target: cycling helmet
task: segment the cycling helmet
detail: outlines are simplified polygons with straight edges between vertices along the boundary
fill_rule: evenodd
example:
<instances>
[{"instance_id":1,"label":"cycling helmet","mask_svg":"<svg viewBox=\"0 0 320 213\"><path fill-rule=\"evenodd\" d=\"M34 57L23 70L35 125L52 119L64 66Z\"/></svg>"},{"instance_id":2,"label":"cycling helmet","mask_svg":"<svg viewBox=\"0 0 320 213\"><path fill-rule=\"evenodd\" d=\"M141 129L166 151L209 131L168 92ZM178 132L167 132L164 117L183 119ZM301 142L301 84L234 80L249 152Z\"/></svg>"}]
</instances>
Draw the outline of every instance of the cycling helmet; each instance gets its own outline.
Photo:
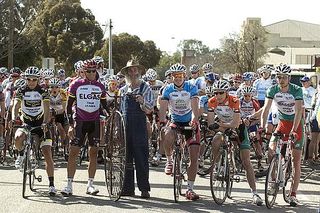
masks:
<instances>
[{"instance_id":1,"label":"cycling helmet","mask_svg":"<svg viewBox=\"0 0 320 213\"><path fill-rule=\"evenodd\" d=\"M242 81L242 77L241 74L237 73L233 76L233 80L236 81Z\"/></svg>"},{"instance_id":2,"label":"cycling helmet","mask_svg":"<svg viewBox=\"0 0 320 213\"><path fill-rule=\"evenodd\" d=\"M45 69L42 74L43 78L48 79L50 79L54 77L54 70L52 69Z\"/></svg>"},{"instance_id":3,"label":"cycling helmet","mask_svg":"<svg viewBox=\"0 0 320 213\"><path fill-rule=\"evenodd\" d=\"M202 66L202 70L205 72L209 72L212 71L213 68L212 64L208 63L206 63Z\"/></svg>"},{"instance_id":4,"label":"cycling helmet","mask_svg":"<svg viewBox=\"0 0 320 213\"><path fill-rule=\"evenodd\" d=\"M171 76L172 72L170 70L166 70L168 71L165 71L165 77Z\"/></svg>"},{"instance_id":5,"label":"cycling helmet","mask_svg":"<svg viewBox=\"0 0 320 213\"><path fill-rule=\"evenodd\" d=\"M214 90L228 90L230 86L228 81L224 80L220 80L216 82L215 82L213 86L214 88Z\"/></svg>"},{"instance_id":6,"label":"cycling helmet","mask_svg":"<svg viewBox=\"0 0 320 213\"><path fill-rule=\"evenodd\" d=\"M5 67L1 67L0 70L0 74L6 74L8 71L9 70Z\"/></svg>"},{"instance_id":7,"label":"cycling helmet","mask_svg":"<svg viewBox=\"0 0 320 213\"><path fill-rule=\"evenodd\" d=\"M100 63L104 63L104 59L100 56L94 56L96 57L92 58L97 64L98 66Z\"/></svg>"},{"instance_id":8,"label":"cycling helmet","mask_svg":"<svg viewBox=\"0 0 320 213\"><path fill-rule=\"evenodd\" d=\"M31 76L36 77L40 77L40 71L37 67L33 66L29 67L25 70L24 76L26 77Z\"/></svg>"},{"instance_id":9,"label":"cycling helmet","mask_svg":"<svg viewBox=\"0 0 320 213\"><path fill-rule=\"evenodd\" d=\"M214 86L206 86L205 91L205 92L208 96L208 94L213 94L215 89Z\"/></svg>"},{"instance_id":10,"label":"cycling helmet","mask_svg":"<svg viewBox=\"0 0 320 213\"><path fill-rule=\"evenodd\" d=\"M95 60L91 59L88 59L84 61L83 64L83 69L86 70L96 70L98 66L97 62Z\"/></svg>"},{"instance_id":11,"label":"cycling helmet","mask_svg":"<svg viewBox=\"0 0 320 213\"><path fill-rule=\"evenodd\" d=\"M270 65L265 65L261 67L257 70L258 72L259 73L267 72L271 73L274 69L274 67Z\"/></svg>"},{"instance_id":12,"label":"cycling helmet","mask_svg":"<svg viewBox=\"0 0 320 213\"><path fill-rule=\"evenodd\" d=\"M253 87L249 86L246 86L241 89L241 93L242 95L250 93L248 94L254 94L255 93L255 89Z\"/></svg>"},{"instance_id":13,"label":"cycling helmet","mask_svg":"<svg viewBox=\"0 0 320 213\"><path fill-rule=\"evenodd\" d=\"M113 82L118 83L118 77L116 75L112 75L108 77L110 78L107 79L107 84L112 83Z\"/></svg>"},{"instance_id":14,"label":"cycling helmet","mask_svg":"<svg viewBox=\"0 0 320 213\"><path fill-rule=\"evenodd\" d=\"M14 75L20 75L22 71L21 70L19 67L14 67L10 70L10 74L12 75L16 74Z\"/></svg>"},{"instance_id":15,"label":"cycling helmet","mask_svg":"<svg viewBox=\"0 0 320 213\"><path fill-rule=\"evenodd\" d=\"M81 60L79 61L78 61L74 64L74 68L76 72L82 69L83 67L84 62Z\"/></svg>"},{"instance_id":16,"label":"cycling helmet","mask_svg":"<svg viewBox=\"0 0 320 213\"><path fill-rule=\"evenodd\" d=\"M153 69L148 69L145 75L146 75L148 80L151 81L155 81L157 78L157 72Z\"/></svg>"},{"instance_id":17,"label":"cycling helmet","mask_svg":"<svg viewBox=\"0 0 320 213\"><path fill-rule=\"evenodd\" d=\"M175 73L181 72L185 73L186 71L187 70L185 65L177 63L177 64L172 65L169 70L170 70L172 74Z\"/></svg>"},{"instance_id":18,"label":"cycling helmet","mask_svg":"<svg viewBox=\"0 0 320 213\"><path fill-rule=\"evenodd\" d=\"M13 87L14 85L14 89L20 88L25 86L26 84L26 80L21 78L15 81Z\"/></svg>"},{"instance_id":19,"label":"cycling helmet","mask_svg":"<svg viewBox=\"0 0 320 213\"><path fill-rule=\"evenodd\" d=\"M61 83L59 79L57 78L51 78L49 81L49 86L54 86L61 87Z\"/></svg>"},{"instance_id":20,"label":"cycling helmet","mask_svg":"<svg viewBox=\"0 0 320 213\"><path fill-rule=\"evenodd\" d=\"M276 74L288 74L288 76L291 72L291 70L290 66L281 63L279 66L277 66L275 70Z\"/></svg>"},{"instance_id":21,"label":"cycling helmet","mask_svg":"<svg viewBox=\"0 0 320 213\"><path fill-rule=\"evenodd\" d=\"M65 76L65 70L63 69L59 69L57 72L58 76Z\"/></svg>"},{"instance_id":22,"label":"cycling helmet","mask_svg":"<svg viewBox=\"0 0 320 213\"><path fill-rule=\"evenodd\" d=\"M199 65L195 64L192 64L189 69L192 74L197 73L200 69Z\"/></svg>"},{"instance_id":23,"label":"cycling helmet","mask_svg":"<svg viewBox=\"0 0 320 213\"><path fill-rule=\"evenodd\" d=\"M253 80L253 76L250 72L247 72L243 73L242 77L244 81L249 81Z\"/></svg>"}]
</instances>

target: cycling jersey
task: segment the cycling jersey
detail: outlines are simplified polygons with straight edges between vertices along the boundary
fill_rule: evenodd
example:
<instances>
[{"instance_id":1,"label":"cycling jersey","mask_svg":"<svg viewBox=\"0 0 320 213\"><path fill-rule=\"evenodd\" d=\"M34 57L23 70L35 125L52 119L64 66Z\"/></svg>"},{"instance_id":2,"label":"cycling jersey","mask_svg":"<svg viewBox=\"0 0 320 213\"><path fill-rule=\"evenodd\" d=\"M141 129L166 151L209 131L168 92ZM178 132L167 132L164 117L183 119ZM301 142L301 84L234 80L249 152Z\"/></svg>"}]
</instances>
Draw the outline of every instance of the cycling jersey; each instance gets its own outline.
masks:
<instances>
[{"instance_id":1,"label":"cycling jersey","mask_svg":"<svg viewBox=\"0 0 320 213\"><path fill-rule=\"evenodd\" d=\"M100 82L96 81L90 81L86 79L79 79L72 84L69 89L69 96L76 99L76 110L75 119L78 121L86 121L99 120L100 116L100 100L102 99L106 99L106 94L104 86Z\"/></svg>"},{"instance_id":2,"label":"cycling jersey","mask_svg":"<svg viewBox=\"0 0 320 213\"><path fill-rule=\"evenodd\" d=\"M189 82L197 87L197 89L201 90L204 89L205 89L206 85L205 79L202 75L202 77L199 77L195 79L190 79Z\"/></svg>"},{"instance_id":3,"label":"cycling jersey","mask_svg":"<svg viewBox=\"0 0 320 213\"><path fill-rule=\"evenodd\" d=\"M40 85L38 85L33 89L28 88L30 87L26 87L18 88L15 95L15 99L21 101L21 107L23 119L24 122L30 121L31 122L40 120L43 118L44 110L43 102L45 101L49 101L49 96L48 91L40 87Z\"/></svg>"},{"instance_id":4,"label":"cycling jersey","mask_svg":"<svg viewBox=\"0 0 320 213\"><path fill-rule=\"evenodd\" d=\"M66 92L62 89L60 89L60 91L57 95L57 96L50 95L50 108L55 110L57 112L61 112L59 113L57 114L61 114L65 111L63 111L63 107L62 103L67 101L67 97Z\"/></svg>"},{"instance_id":5,"label":"cycling jersey","mask_svg":"<svg viewBox=\"0 0 320 213\"><path fill-rule=\"evenodd\" d=\"M258 100L260 100L264 101L265 99L267 89L271 87L273 84L273 80L270 78L267 79L261 78L254 81L253 86L255 89L257 93L257 96L256 96Z\"/></svg>"},{"instance_id":6,"label":"cycling jersey","mask_svg":"<svg viewBox=\"0 0 320 213\"><path fill-rule=\"evenodd\" d=\"M233 96L237 96L237 92L238 88L232 87L231 87L228 92L228 94Z\"/></svg>"},{"instance_id":7,"label":"cycling jersey","mask_svg":"<svg viewBox=\"0 0 320 213\"><path fill-rule=\"evenodd\" d=\"M207 113L208 111L208 99L209 99L207 95L203 95L205 96L201 96L200 99L199 103L199 107L204 109L204 112Z\"/></svg>"},{"instance_id":8,"label":"cycling jersey","mask_svg":"<svg viewBox=\"0 0 320 213\"><path fill-rule=\"evenodd\" d=\"M171 120L174 122L190 122L192 117L192 114L191 101L193 98L197 98L198 91L197 87L192 84L191 82L187 81L182 85L182 90L178 90L176 86L172 83L168 85L167 86L164 90L163 92L162 99L165 100L169 101L169 109L171 116Z\"/></svg>"},{"instance_id":9,"label":"cycling jersey","mask_svg":"<svg viewBox=\"0 0 320 213\"><path fill-rule=\"evenodd\" d=\"M253 99L248 102L245 101L244 98L240 98L240 108L241 118L245 118L252 115L253 114L260 109L259 102L257 100Z\"/></svg>"},{"instance_id":10,"label":"cycling jersey","mask_svg":"<svg viewBox=\"0 0 320 213\"><path fill-rule=\"evenodd\" d=\"M157 103L157 99L161 88L163 87L164 83L158 80L157 79L154 85L151 85L148 81L147 83L150 87L153 93L154 99L154 105L155 107Z\"/></svg>"},{"instance_id":11,"label":"cycling jersey","mask_svg":"<svg viewBox=\"0 0 320 213\"><path fill-rule=\"evenodd\" d=\"M280 87L279 85L275 85L268 89L267 94L267 98L272 99L274 100L279 111L279 119L282 120L294 120L295 112L295 101L298 100L303 100L303 96L301 87L291 83L288 84L289 88L288 92L285 93L281 92Z\"/></svg>"},{"instance_id":12,"label":"cycling jersey","mask_svg":"<svg viewBox=\"0 0 320 213\"><path fill-rule=\"evenodd\" d=\"M311 109L312 107L312 98L315 94L316 93L316 89L315 89L311 86L307 87L309 88L302 87L303 97L304 103L304 107L307 109Z\"/></svg>"},{"instance_id":13,"label":"cycling jersey","mask_svg":"<svg viewBox=\"0 0 320 213\"><path fill-rule=\"evenodd\" d=\"M209 111L212 109L219 119L221 121L225 123L230 123L234 119L233 117L235 113L240 113L240 102L238 98L230 95L228 95L226 99L225 99L223 103L218 103L216 97L211 97L213 98L209 99L208 104Z\"/></svg>"}]
</instances>

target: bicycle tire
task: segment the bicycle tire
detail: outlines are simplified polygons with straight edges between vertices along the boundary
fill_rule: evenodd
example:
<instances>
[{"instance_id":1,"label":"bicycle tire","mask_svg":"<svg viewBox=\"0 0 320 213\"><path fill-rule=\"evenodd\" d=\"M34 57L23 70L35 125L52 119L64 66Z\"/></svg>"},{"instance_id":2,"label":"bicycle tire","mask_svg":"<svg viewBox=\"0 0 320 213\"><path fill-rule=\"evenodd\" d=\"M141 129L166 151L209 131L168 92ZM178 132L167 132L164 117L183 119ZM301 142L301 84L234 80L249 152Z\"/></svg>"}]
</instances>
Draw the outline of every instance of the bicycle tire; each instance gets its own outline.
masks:
<instances>
[{"instance_id":1,"label":"bicycle tire","mask_svg":"<svg viewBox=\"0 0 320 213\"><path fill-rule=\"evenodd\" d=\"M206 138L202 138L200 141L211 141L207 143L205 142L204 143L204 147L205 145L204 151L202 155L203 155L204 165L203 167L198 169L197 174L201 176L204 176L209 174L211 170L212 167L210 163L210 165L206 165L205 162L207 161L212 162L212 148L211 143L213 136L206 136ZM201 145L201 142L200 143Z\"/></svg>"},{"instance_id":2,"label":"bicycle tire","mask_svg":"<svg viewBox=\"0 0 320 213\"><path fill-rule=\"evenodd\" d=\"M286 161L285 181L283 189L283 196L284 200L286 203L290 203L290 195L292 190L291 186L292 187L293 176L292 169L292 164L291 159L290 157L287 163Z\"/></svg>"},{"instance_id":3,"label":"bicycle tire","mask_svg":"<svg viewBox=\"0 0 320 213\"><path fill-rule=\"evenodd\" d=\"M274 155L270 163L266 177L265 186L265 201L267 208L271 209L272 208L274 204L279 190L279 184L274 181L276 180L272 180L272 174L273 170L275 172L274 177L276 177L278 176L277 172L278 168L278 160L279 160L277 155ZM272 184L275 186L273 190L272 189L273 193L271 195L269 191L269 186ZM270 198L272 199L269 199Z\"/></svg>"},{"instance_id":4,"label":"bicycle tire","mask_svg":"<svg viewBox=\"0 0 320 213\"><path fill-rule=\"evenodd\" d=\"M182 173L181 153L179 149L178 148L175 152L174 163L173 173L174 195L174 201L177 203L179 200L179 195L181 194L182 188L182 182L181 171Z\"/></svg>"},{"instance_id":5,"label":"bicycle tire","mask_svg":"<svg viewBox=\"0 0 320 213\"><path fill-rule=\"evenodd\" d=\"M107 127L106 132L109 131L109 135L107 147L110 147L106 150L108 151L107 155L111 158L109 160L110 165L109 167L110 169L106 171L106 181L107 187L109 194L110 199L116 201L120 199L123 187L125 174L126 170L127 144L126 137L126 131L124 119L119 110L112 113L110 120L107 123Z\"/></svg>"},{"instance_id":6,"label":"bicycle tire","mask_svg":"<svg viewBox=\"0 0 320 213\"><path fill-rule=\"evenodd\" d=\"M27 149L25 153L23 154L25 155L24 158L22 166L23 164L23 174L22 191L22 197L25 198L26 198L25 194L26 190L26 187L28 175L28 170L29 162L28 164L29 158L28 160L29 156L29 149L27 146L26 150Z\"/></svg>"},{"instance_id":7,"label":"bicycle tire","mask_svg":"<svg viewBox=\"0 0 320 213\"><path fill-rule=\"evenodd\" d=\"M227 196L227 192L229 181L225 171L227 171L228 164L227 163L227 155L226 150L223 150L221 155L220 153L219 162L218 160L216 169L213 165L210 175L210 187L212 196L216 204L221 205L225 202Z\"/></svg>"}]
</instances>

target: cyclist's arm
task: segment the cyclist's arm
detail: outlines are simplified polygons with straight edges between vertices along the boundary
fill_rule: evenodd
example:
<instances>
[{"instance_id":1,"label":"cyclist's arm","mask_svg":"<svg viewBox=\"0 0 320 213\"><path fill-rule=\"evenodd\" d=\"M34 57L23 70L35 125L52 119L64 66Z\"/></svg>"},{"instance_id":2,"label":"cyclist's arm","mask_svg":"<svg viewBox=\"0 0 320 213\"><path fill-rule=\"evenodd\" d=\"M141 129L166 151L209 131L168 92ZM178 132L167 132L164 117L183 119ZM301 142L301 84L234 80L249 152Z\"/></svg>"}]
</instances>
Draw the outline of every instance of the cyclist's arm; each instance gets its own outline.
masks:
<instances>
[{"instance_id":1,"label":"cyclist's arm","mask_svg":"<svg viewBox=\"0 0 320 213\"><path fill-rule=\"evenodd\" d=\"M159 117L160 121L163 121L161 122L165 121L167 109L168 109L168 102L169 104L168 100L165 100L161 99L160 102Z\"/></svg>"},{"instance_id":2,"label":"cyclist's arm","mask_svg":"<svg viewBox=\"0 0 320 213\"><path fill-rule=\"evenodd\" d=\"M73 124L73 114L72 107L75 100L75 97L73 97L69 95L68 99L67 108L67 115L70 126L71 127L73 126L70 124Z\"/></svg>"},{"instance_id":3,"label":"cyclist's arm","mask_svg":"<svg viewBox=\"0 0 320 213\"><path fill-rule=\"evenodd\" d=\"M17 119L19 114L19 110L21 107L21 100L19 99L14 99L14 103L12 113L12 119Z\"/></svg>"},{"instance_id":4,"label":"cyclist's arm","mask_svg":"<svg viewBox=\"0 0 320 213\"><path fill-rule=\"evenodd\" d=\"M50 103L49 99L45 99L43 102L44 110L44 118L43 122L45 123L49 123L50 115Z\"/></svg>"},{"instance_id":5,"label":"cyclist's arm","mask_svg":"<svg viewBox=\"0 0 320 213\"><path fill-rule=\"evenodd\" d=\"M266 98L265 101L264 107L262 108L263 110L262 109L261 125L262 128L266 128L265 127L267 120L268 116L273 100L274 99Z\"/></svg>"},{"instance_id":6,"label":"cyclist's arm","mask_svg":"<svg viewBox=\"0 0 320 213\"><path fill-rule=\"evenodd\" d=\"M199 117L199 106L198 99L199 101L198 97L193 97L191 100L192 116L192 120L194 121L198 121Z\"/></svg>"},{"instance_id":7,"label":"cyclist's arm","mask_svg":"<svg viewBox=\"0 0 320 213\"><path fill-rule=\"evenodd\" d=\"M1 112L0 117L3 118L5 117L5 101L3 100L1 101L0 102Z\"/></svg>"},{"instance_id":8,"label":"cyclist's arm","mask_svg":"<svg viewBox=\"0 0 320 213\"><path fill-rule=\"evenodd\" d=\"M302 117L302 112L303 100L296 100L295 103L295 115L293 123L293 126L291 132L296 132L297 129L301 121Z\"/></svg>"}]
</instances>

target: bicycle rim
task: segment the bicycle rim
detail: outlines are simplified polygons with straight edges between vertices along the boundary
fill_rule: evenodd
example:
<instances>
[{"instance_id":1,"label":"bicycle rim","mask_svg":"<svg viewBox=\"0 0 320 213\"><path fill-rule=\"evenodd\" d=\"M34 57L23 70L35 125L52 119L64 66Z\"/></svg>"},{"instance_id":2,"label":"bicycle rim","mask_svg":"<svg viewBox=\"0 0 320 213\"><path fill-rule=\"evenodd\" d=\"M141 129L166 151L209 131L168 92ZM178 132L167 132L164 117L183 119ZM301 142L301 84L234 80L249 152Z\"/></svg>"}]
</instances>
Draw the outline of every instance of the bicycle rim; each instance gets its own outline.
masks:
<instances>
[{"instance_id":1,"label":"bicycle rim","mask_svg":"<svg viewBox=\"0 0 320 213\"><path fill-rule=\"evenodd\" d=\"M265 201L267 208L271 209L274 204L279 190L279 186L276 182L276 181L278 174L277 175L278 167L278 157L276 154L272 159L268 169L268 172L266 177L265 188Z\"/></svg>"},{"instance_id":2,"label":"bicycle rim","mask_svg":"<svg viewBox=\"0 0 320 213\"><path fill-rule=\"evenodd\" d=\"M292 191L292 183L293 179L291 158L287 163L286 165L287 169L286 167L285 177L285 181L283 189L283 196L284 200L286 203L290 203L290 195Z\"/></svg>"},{"instance_id":3,"label":"bicycle rim","mask_svg":"<svg viewBox=\"0 0 320 213\"><path fill-rule=\"evenodd\" d=\"M110 135L108 143L110 144L109 148L110 148L109 152L110 158L110 175L108 180L109 188L109 193L110 199L116 201L120 199L124 181L126 168L126 157L127 153L126 148L127 144L126 139L126 133L124 120L120 112L116 111L112 116L110 122L113 122L109 126Z\"/></svg>"},{"instance_id":4,"label":"bicycle rim","mask_svg":"<svg viewBox=\"0 0 320 213\"><path fill-rule=\"evenodd\" d=\"M224 166L227 166L226 161L226 155L224 154L224 150L222 155L220 155L219 160L216 165L218 166L214 167L213 165L210 175L210 185L212 196L215 202L219 205L223 204L227 196L228 181L226 176L226 172L225 172L227 168Z\"/></svg>"},{"instance_id":5,"label":"bicycle rim","mask_svg":"<svg viewBox=\"0 0 320 213\"><path fill-rule=\"evenodd\" d=\"M178 149L175 153L174 164L173 177L174 185L174 201L177 202L179 201L179 196L181 192L182 185L181 174L181 154L179 150Z\"/></svg>"}]
</instances>

